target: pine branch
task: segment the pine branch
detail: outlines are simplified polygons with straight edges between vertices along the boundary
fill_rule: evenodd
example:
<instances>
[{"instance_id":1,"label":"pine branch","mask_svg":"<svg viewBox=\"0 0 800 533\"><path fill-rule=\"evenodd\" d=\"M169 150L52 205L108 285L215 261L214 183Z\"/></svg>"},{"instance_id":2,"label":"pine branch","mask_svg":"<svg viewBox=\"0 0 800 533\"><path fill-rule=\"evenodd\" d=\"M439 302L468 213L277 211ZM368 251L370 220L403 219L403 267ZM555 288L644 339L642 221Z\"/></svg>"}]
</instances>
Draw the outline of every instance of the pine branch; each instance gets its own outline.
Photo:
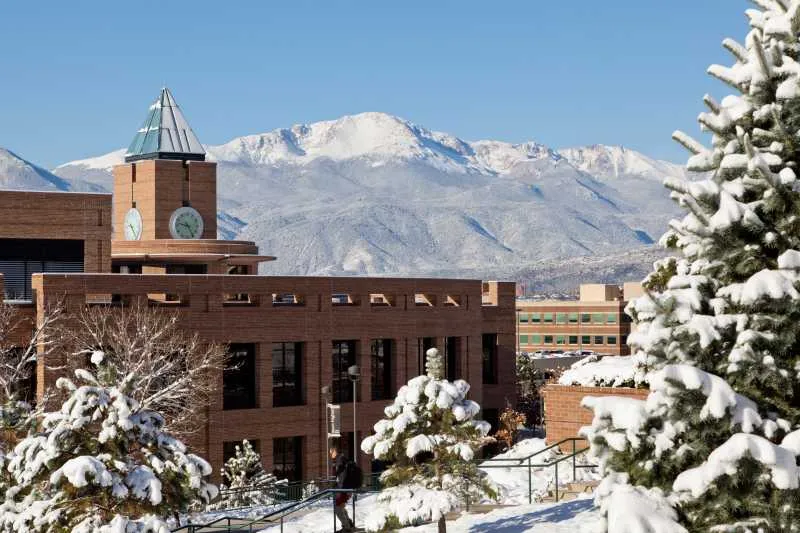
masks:
<instances>
[{"instance_id":1,"label":"pine branch","mask_svg":"<svg viewBox=\"0 0 800 533\"><path fill-rule=\"evenodd\" d=\"M680 130L675 130L672 135L672 139L676 141L693 154L699 154L707 152L707 149L702 144Z\"/></svg>"},{"instance_id":2,"label":"pine branch","mask_svg":"<svg viewBox=\"0 0 800 533\"><path fill-rule=\"evenodd\" d=\"M736 41L730 38L723 39L723 47L727 49L739 62L745 63L748 61L747 52L746 48L740 44Z\"/></svg>"}]
</instances>

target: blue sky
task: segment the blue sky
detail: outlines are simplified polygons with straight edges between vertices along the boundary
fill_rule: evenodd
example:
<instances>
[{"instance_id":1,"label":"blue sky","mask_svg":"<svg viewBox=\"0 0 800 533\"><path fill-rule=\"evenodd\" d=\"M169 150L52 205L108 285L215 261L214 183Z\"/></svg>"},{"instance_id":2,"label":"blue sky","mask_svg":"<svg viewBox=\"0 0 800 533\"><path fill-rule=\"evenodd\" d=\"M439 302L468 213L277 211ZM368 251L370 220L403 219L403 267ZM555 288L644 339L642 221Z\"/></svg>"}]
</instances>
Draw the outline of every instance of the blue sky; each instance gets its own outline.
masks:
<instances>
[{"instance_id":1,"label":"blue sky","mask_svg":"<svg viewBox=\"0 0 800 533\"><path fill-rule=\"evenodd\" d=\"M402 1L174 1L100 2L75 0L68 2L17 2L4 4L0 48L0 144L45 167L105 152L128 145L163 83L170 87L203 143L218 144L242 135L365 111L384 111L465 139L534 140L556 148L593 143L621 144L657 157L683 162L685 153L669 139L676 127L697 135L696 119L704 93L722 96L729 92L704 74L709 63L731 61L719 44L726 35L742 41L747 28L743 12L749 5L745 0L676 0L660 2L638 0Z\"/></svg>"}]
</instances>

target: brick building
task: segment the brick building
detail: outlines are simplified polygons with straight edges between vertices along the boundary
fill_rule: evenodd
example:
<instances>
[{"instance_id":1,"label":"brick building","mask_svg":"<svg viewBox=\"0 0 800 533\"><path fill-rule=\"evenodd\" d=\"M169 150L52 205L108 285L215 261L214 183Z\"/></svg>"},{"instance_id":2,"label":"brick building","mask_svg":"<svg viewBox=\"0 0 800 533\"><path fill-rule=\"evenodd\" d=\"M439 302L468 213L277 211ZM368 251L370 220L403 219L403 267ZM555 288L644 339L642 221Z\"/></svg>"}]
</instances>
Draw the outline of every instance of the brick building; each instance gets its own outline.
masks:
<instances>
[{"instance_id":1,"label":"brick building","mask_svg":"<svg viewBox=\"0 0 800 533\"><path fill-rule=\"evenodd\" d=\"M539 301L520 299L516 302L517 322L517 337L519 351L530 352L545 350L572 351L579 350L590 350L601 353L616 355L628 355L627 337L630 331L630 319L624 312L627 301L641 295L641 283L625 283L622 287L615 285L593 284L581 284L580 289L580 296L578 300L547 300Z\"/></svg>"},{"instance_id":2,"label":"brick building","mask_svg":"<svg viewBox=\"0 0 800 533\"><path fill-rule=\"evenodd\" d=\"M425 350L436 345L445 355L448 377L466 379L471 385L470 397L484 406L483 418L496 424L499 410L515 396L515 288L514 283L432 279L287 277L257 276L258 263L276 259L260 253L253 242L216 240L216 163L205 161L204 151L168 90L163 89L129 149L125 163L114 168L114 194L0 192L0 277L4 297L30 316L41 316L50 303L62 302L70 313L92 305L126 306L138 303L175 309L182 327L198 332L203 340L227 344L238 365L218 376L220 392L209 409L206 430L191 445L218 469L234 444L248 438L260 452L267 469L296 480L322 476L326 465L325 388L330 388L331 401L341 405L343 431L351 431L353 390L346 368L358 364L362 375L356 386L358 437L366 436L400 385L423 371ZM37 392L40 396L57 376L40 360L37 367ZM344 434L343 445L351 446L352 434ZM367 458L360 454L362 465L369 469Z\"/></svg>"}]
</instances>

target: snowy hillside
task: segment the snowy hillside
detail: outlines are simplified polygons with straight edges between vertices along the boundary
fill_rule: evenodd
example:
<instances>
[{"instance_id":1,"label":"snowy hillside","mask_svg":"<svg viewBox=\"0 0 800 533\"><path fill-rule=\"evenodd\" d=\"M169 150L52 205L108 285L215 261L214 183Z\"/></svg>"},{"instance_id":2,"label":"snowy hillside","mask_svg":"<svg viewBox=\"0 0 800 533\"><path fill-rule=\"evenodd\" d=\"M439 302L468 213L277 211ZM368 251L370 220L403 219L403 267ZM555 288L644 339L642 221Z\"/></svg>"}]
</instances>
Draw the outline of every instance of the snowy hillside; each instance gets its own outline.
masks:
<instances>
[{"instance_id":1,"label":"snowy hillside","mask_svg":"<svg viewBox=\"0 0 800 533\"><path fill-rule=\"evenodd\" d=\"M97 185L87 182L80 176L76 175L74 179L66 179L48 171L24 159L10 150L0 147L0 189L46 191L74 191L103 192L107 191L107 185Z\"/></svg>"},{"instance_id":2,"label":"snowy hillside","mask_svg":"<svg viewBox=\"0 0 800 533\"><path fill-rule=\"evenodd\" d=\"M509 277L537 262L589 256L613 256L646 246L659 237L676 210L661 182L668 175L685 175L683 168L618 147L589 147L558 152L534 142L515 144L487 140L470 142L382 113L367 113L236 138L222 145L207 147L209 159L219 162L220 235L257 241L263 252L277 255L279 260L265 266L265 272L287 274L362 274L467 275L479 277ZM54 173L68 180L111 187L110 167L122 161L122 149L97 158L76 161L59 166Z\"/></svg>"},{"instance_id":3,"label":"snowy hillside","mask_svg":"<svg viewBox=\"0 0 800 533\"><path fill-rule=\"evenodd\" d=\"M29 162L6 149L0 147L0 189L21 189L46 191L51 190L68 190L70 185L67 181Z\"/></svg>"}]
</instances>

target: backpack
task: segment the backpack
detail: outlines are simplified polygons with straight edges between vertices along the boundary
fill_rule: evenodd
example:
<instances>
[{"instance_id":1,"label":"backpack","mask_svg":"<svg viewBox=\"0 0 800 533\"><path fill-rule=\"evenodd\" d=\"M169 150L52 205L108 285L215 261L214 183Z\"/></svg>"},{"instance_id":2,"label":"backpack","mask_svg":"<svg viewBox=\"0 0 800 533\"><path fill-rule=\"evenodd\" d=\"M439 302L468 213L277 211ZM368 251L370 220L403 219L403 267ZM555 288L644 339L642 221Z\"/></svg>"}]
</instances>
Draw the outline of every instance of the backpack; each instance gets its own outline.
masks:
<instances>
[{"instance_id":1,"label":"backpack","mask_svg":"<svg viewBox=\"0 0 800 533\"><path fill-rule=\"evenodd\" d=\"M357 489L361 487L363 482L363 476L361 468L353 461L349 460L346 464L343 484L342 488L349 489Z\"/></svg>"}]
</instances>

